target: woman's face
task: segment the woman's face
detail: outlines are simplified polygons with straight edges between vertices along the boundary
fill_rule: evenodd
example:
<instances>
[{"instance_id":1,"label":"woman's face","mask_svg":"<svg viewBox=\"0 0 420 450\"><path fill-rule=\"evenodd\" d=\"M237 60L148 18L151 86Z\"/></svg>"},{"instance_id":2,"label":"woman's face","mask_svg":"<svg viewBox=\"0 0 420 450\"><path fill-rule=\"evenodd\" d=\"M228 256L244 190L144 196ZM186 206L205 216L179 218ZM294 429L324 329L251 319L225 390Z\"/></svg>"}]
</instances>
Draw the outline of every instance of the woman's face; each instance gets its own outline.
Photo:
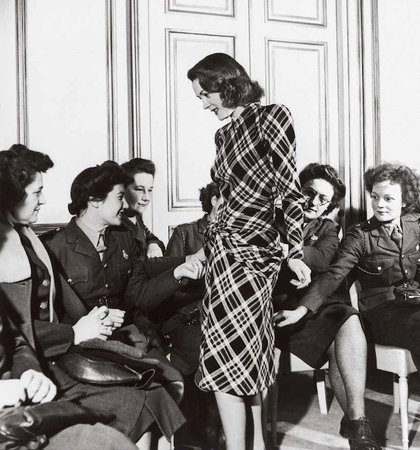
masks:
<instances>
[{"instance_id":1,"label":"woman's face","mask_svg":"<svg viewBox=\"0 0 420 450\"><path fill-rule=\"evenodd\" d=\"M126 190L125 194L125 198L131 210L141 214L145 211L151 200L154 184L154 178L152 174L141 172L143 173L138 173L133 176L134 182L129 185Z\"/></svg>"},{"instance_id":2,"label":"woman's face","mask_svg":"<svg viewBox=\"0 0 420 450\"><path fill-rule=\"evenodd\" d=\"M38 220L38 216L41 205L45 204L45 199L42 191L43 189L43 176L41 172L36 172L34 179L25 189L26 197L11 213L15 222L20 224L27 225L33 224Z\"/></svg>"},{"instance_id":3,"label":"woman's face","mask_svg":"<svg viewBox=\"0 0 420 450\"><path fill-rule=\"evenodd\" d=\"M236 108L228 108L222 105L222 101L220 97L220 93L216 92L210 93L203 89L199 82L197 78L192 82L192 86L195 94L202 102L204 109L208 109L212 112L217 116L219 120L223 120L231 116L235 109Z\"/></svg>"},{"instance_id":4,"label":"woman's face","mask_svg":"<svg viewBox=\"0 0 420 450\"><path fill-rule=\"evenodd\" d=\"M222 205L223 201L223 197L220 195L218 199L216 195L214 195L211 199L212 209L209 216L210 216L210 220L213 220L213 222L216 218L219 207Z\"/></svg>"},{"instance_id":5,"label":"woman's face","mask_svg":"<svg viewBox=\"0 0 420 450\"><path fill-rule=\"evenodd\" d=\"M116 184L113 188L107 195L105 199L96 203L96 210L103 225L112 226L112 225L117 226L121 224L121 221L123 209L123 201L125 189L123 184Z\"/></svg>"},{"instance_id":6,"label":"woman's face","mask_svg":"<svg viewBox=\"0 0 420 450\"><path fill-rule=\"evenodd\" d=\"M399 220L402 210L405 205L402 200L402 192L400 184L394 184L387 180L373 185L372 192L370 193L371 199L371 204L375 217L381 222L390 222Z\"/></svg>"},{"instance_id":7,"label":"woman's face","mask_svg":"<svg viewBox=\"0 0 420 450\"><path fill-rule=\"evenodd\" d=\"M334 188L329 182L320 178L310 180L305 183L302 188L302 192L308 199L307 207L304 210L304 215L307 220L311 220L316 219L323 215L329 206L334 195Z\"/></svg>"}]
</instances>

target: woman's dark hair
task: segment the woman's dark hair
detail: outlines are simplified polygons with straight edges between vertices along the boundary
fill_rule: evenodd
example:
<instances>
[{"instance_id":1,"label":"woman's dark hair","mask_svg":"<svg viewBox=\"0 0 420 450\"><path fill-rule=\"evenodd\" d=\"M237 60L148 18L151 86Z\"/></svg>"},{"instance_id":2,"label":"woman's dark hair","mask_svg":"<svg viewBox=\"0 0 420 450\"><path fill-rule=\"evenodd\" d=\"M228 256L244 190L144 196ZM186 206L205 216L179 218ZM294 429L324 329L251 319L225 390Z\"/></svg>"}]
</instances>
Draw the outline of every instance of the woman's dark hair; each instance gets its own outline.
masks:
<instances>
[{"instance_id":1,"label":"woman's dark hair","mask_svg":"<svg viewBox=\"0 0 420 450\"><path fill-rule=\"evenodd\" d=\"M213 196L216 196L216 198L220 198L220 192L218 186L213 182L212 182L203 187L199 190L200 194L199 199L202 205L202 210L207 213L210 213L212 209L212 205L211 200Z\"/></svg>"},{"instance_id":2,"label":"woman's dark hair","mask_svg":"<svg viewBox=\"0 0 420 450\"><path fill-rule=\"evenodd\" d=\"M0 151L0 211L4 212L13 210L18 204L25 200L26 196L25 188L34 180L37 172L46 172L49 168L53 167L53 163L48 155L28 149L25 145L19 144L11 145L10 150Z\"/></svg>"},{"instance_id":3,"label":"woman's dark hair","mask_svg":"<svg viewBox=\"0 0 420 450\"><path fill-rule=\"evenodd\" d=\"M134 158L120 165L125 174L132 177L138 173L146 173L151 174L154 178L156 169L155 170L155 165L151 160L140 158Z\"/></svg>"},{"instance_id":4,"label":"woman's dark hair","mask_svg":"<svg viewBox=\"0 0 420 450\"><path fill-rule=\"evenodd\" d=\"M332 185L334 192L333 197L329 205L324 214L327 214L332 211L338 206L341 199L343 199L346 193L346 187L343 181L339 177L338 172L331 166L327 164L311 163L302 170L299 175L300 184L302 186L311 180L318 179L323 179Z\"/></svg>"},{"instance_id":5,"label":"woman's dark hair","mask_svg":"<svg viewBox=\"0 0 420 450\"><path fill-rule=\"evenodd\" d=\"M122 184L126 187L129 184L133 182L133 179L124 173L120 166L115 161L106 161L100 165L94 167L90 167L84 170L76 176L71 186L71 202L68 206L69 214L76 215L87 208L89 200L103 201L107 197L108 193L112 191L115 185Z\"/></svg>"},{"instance_id":6,"label":"woman's dark hair","mask_svg":"<svg viewBox=\"0 0 420 450\"><path fill-rule=\"evenodd\" d=\"M374 167L369 168L364 175L364 181L366 190L371 193L374 185L388 180L392 184L400 184L402 195L402 202L406 204L402 209L403 214L411 211L418 201L419 193L419 182L416 173L411 169L409 167L396 162L383 162Z\"/></svg>"},{"instance_id":7,"label":"woman's dark hair","mask_svg":"<svg viewBox=\"0 0 420 450\"><path fill-rule=\"evenodd\" d=\"M235 59L228 55L223 53L216 53L207 56L190 69L187 74L188 78L192 81L197 79L203 89L210 93L219 92L224 107L231 108L235 108L238 106L245 106L250 103L259 101L264 94L264 90L256 81L252 81L243 67Z\"/></svg>"}]
</instances>

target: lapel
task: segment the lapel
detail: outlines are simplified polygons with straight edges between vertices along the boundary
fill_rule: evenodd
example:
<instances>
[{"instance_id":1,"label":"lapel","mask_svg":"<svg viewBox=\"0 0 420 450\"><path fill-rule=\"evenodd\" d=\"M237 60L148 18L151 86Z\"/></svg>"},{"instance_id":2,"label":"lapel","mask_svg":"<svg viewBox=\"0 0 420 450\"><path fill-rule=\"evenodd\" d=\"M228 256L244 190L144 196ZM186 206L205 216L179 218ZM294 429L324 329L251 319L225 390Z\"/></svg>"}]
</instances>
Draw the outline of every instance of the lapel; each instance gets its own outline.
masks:
<instances>
[{"instance_id":1,"label":"lapel","mask_svg":"<svg viewBox=\"0 0 420 450\"><path fill-rule=\"evenodd\" d=\"M377 247L384 249L388 251L395 251L399 252L399 249L397 245L390 237L387 232L378 220L374 216L369 220L370 226L371 224L371 229L370 233L374 238Z\"/></svg>"},{"instance_id":2,"label":"lapel","mask_svg":"<svg viewBox=\"0 0 420 450\"><path fill-rule=\"evenodd\" d=\"M402 253L406 253L410 246L413 242L417 242L416 237L415 230L418 229L418 222L419 218L418 215L408 214L401 217L401 225L403 234L402 249Z\"/></svg>"},{"instance_id":3,"label":"lapel","mask_svg":"<svg viewBox=\"0 0 420 450\"><path fill-rule=\"evenodd\" d=\"M89 239L82 230L78 227L76 223L75 218L72 218L68 225L65 228L66 239L76 253L79 253L92 258L99 259L99 255L93 245Z\"/></svg>"},{"instance_id":4,"label":"lapel","mask_svg":"<svg viewBox=\"0 0 420 450\"><path fill-rule=\"evenodd\" d=\"M105 244L107 248L104 253L103 256L103 262L110 260L111 256L115 253L119 246L118 247L118 242L116 238L114 233L108 227L106 231L105 238Z\"/></svg>"},{"instance_id":5,"label":"lapel","mask_svg":"<svg viewBox=\"0 0 420 450\"><path fill-rule=\"evenodd\" d=\"M313 235L318 237L317 234L323 223L323 220L319 218L316 219L312 220L305 225L303 229L303 237L304 245L308 245L312 244L315 239L311 239Z\"/></svg>"}]
</instances>

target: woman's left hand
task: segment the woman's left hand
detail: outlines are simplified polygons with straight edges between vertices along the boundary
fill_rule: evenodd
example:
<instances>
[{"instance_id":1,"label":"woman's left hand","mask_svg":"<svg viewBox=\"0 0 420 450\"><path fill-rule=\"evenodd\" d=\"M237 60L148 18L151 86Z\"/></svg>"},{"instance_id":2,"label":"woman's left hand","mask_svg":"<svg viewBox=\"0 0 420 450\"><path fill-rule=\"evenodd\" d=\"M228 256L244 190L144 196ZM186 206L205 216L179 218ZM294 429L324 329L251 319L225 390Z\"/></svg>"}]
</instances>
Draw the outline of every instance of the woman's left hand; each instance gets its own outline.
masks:
<instances>
[{"instance_id":1,"label":"woman's left hand","mask_svg":"<svg viewBox=\"0 0 420 450\"><path fill-rule=\"evenodd\" d=\"M24 386L26 390L28 399L35 403L43 403L48 402L53 400L57 393L57 389L54 383L42 373L34 370L30 369L21 374L20 380Z\"/></svg>"},{"instance_id":2,"label":"woman's left hand","mask_svg":"<svg viewBox=\"0 0 420 450\"><path fill-rule=\"evenodd\" d=\"M308 310L305 306L300 306L294 310L284 310L279 312L274 315L273 320L275 326L280 328L297 323L307 314Z\"/></svg>"},{"instance_id":3,"label":"woman's left hand","mask_svg":"<svg viewBox=\"0 0 420 450\"><path fill-rule=\"evenodd\" d=\"M296 289L301 289L309 285L311 281L311 270L302 259L288 259L288 265L290 269L294 272L298 280L293 279L289 282L298 288Z\"/></svg>"},{"instance_id":4,"label":"woman's left hand","mask_svg":"<svg viewBox=\"0 0 420 450\"><path fill-rule=\"evenodd\" d=\"M162 251L158 244L152 242L152 243L149 244L147 248L147 257L150 258L162 257L163 255Z\"/></svg>"}]
</instances>

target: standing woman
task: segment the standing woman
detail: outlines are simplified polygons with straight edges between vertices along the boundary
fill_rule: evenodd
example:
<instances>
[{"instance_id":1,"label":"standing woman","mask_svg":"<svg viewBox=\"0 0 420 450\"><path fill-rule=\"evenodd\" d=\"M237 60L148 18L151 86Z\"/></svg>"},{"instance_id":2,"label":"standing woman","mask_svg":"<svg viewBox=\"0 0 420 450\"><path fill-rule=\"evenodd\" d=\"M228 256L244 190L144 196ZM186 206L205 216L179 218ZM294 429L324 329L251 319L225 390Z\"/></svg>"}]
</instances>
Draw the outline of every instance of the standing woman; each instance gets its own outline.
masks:
<instances>
[{"instance_id":1,"label":"standing woman","mask_svg":"<svg viewBox=\"0 0 420 450\"><path fill-rule=\"evenodd\" d=\"M296 182L295 153L295 136L290 113L286 107L277 105L262 106L258 103L264 92L257 82L252 81L242 66L227 54L217 53L206 57L187 72L195 93L205 108L216 114L219 120L232 119L229 123L217 131L215 138L217 153L210 175L220 188L223 199L216 221L209 226L205 238L205 253L207 258L206 287L203 309L202 340L200 351L200 365L195 379L200 389L214 391L222 421L228 450L244 450L246 437L246 403L250 404L254 425L254 449L265 449L261 419L261 393L275 381L271 294L283 259L278 231L275 226L275 201L279 198L283 205L287 236L290 247L288 263L297 276L302 287L310 283L310 271L302 260L302 204L304 200Z\"/></svg>"}]
</instances>

